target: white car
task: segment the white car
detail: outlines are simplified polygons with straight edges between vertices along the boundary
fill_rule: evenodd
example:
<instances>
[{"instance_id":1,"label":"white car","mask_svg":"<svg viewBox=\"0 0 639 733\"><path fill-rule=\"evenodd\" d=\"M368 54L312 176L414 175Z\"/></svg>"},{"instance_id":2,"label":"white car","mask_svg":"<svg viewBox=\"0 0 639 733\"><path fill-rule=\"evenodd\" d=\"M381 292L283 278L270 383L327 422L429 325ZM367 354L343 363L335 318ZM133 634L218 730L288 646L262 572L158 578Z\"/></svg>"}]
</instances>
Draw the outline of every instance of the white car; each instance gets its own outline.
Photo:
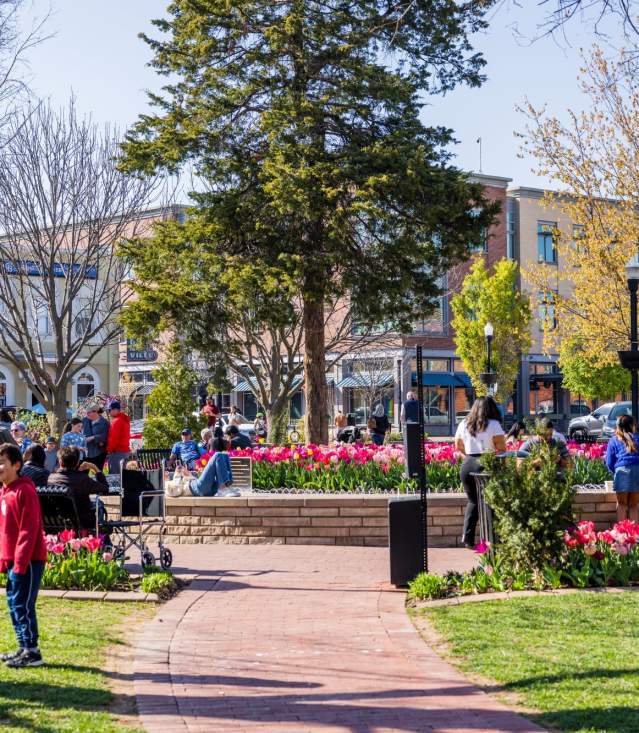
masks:
<instances>
[{"instance_id":1,"label":"white car","mask_svg":"<svg viewBox=\"0 0 639 733\"><path fill-rule=\"evenodd\" d=\"M235 417L240 419L240 423L235 422L240 432L244 434L251 439L252 443L256 441L256 432L253 423L248 421L244 416L239 413L236 413ZM222 413L219 419L222 422L222 426L225 430L229 424L229 413Z\"/></svg>"}]
</instances>

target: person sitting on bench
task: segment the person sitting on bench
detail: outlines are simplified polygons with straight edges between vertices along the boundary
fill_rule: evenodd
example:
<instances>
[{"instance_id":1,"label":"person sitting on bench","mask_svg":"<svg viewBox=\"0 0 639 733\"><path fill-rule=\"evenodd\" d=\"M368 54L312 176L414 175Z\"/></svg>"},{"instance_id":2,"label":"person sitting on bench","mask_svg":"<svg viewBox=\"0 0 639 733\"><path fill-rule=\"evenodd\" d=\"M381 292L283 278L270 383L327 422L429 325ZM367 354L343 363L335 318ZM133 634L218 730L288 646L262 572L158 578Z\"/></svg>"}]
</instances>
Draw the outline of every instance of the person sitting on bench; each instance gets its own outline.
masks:
<instances>
[{"instance_id":1,"label":"person sitting on bench","mask_svg":"<svg viewBox=\"0 0 639 733\"><path fill-rule=\"evenodd\" d=\"M91 495L104 495L109 493L109 488L105 476L95 465L88 462L80 462L80 452L77 447L70 446L58 450L58 456L59 468L50 475L47 483L47 487L64 487L66 495L72 497L75 501L82 528L95 530L96 524L95 507L90 498ZM90 478L89 471L95 472L95 478Z\"/></svg>"}]
</instances>

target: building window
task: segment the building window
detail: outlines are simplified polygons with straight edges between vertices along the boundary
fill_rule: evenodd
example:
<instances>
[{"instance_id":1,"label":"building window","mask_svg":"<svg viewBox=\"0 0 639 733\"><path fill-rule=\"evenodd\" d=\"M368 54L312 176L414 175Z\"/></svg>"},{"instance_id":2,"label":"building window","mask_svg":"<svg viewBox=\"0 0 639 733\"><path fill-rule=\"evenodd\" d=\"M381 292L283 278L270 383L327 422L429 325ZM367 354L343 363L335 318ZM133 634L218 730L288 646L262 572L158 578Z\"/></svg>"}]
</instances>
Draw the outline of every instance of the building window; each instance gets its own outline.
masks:
<instances>
[{"instance_id":1,"label":"building window","mask_svg":"<svg viewBox=\"0 0 639 733\"><path fill-rule=\"evenodd\" d=\"M42 309L38 309L36 316L37 322L37 332L39 336L49 336L51 332L50 322L48 310L44 308L40 308Z\"/></svg>"},{"instance_id":2,"label":"building window","mask_svg":"<svg viewBox=\"0 0 639 733\"><path fill-rule=\"evenodd\" d=\"M555 242L556 222L537 221L537 239L538 261L548 263L556 263L557 261Z\"/></svg>"},{"instance_id":3,"label":"building window","mask_svg":"<svg viewBox=\"0 0 639 733\"><path fill-rule=\"evenodd\" d=\"M555 304L555 293L550 291L548 292L539 292L537 297L539 305L538 315L541 328L544 330L551 330L556 328L557 324Z\"/></svg>"},{"instance_id":4,"label":"building window","mask_svg":"<svg viewBox=\"0 0 639 733\"><path fill-rule=\"evenodd\" d=\"M89 372L82 372L77 379L76 389L77 391L77 402L81 403L90 397L95 396L95 379Z\"/></svg>"},{"instance_id":5,"label":"building window","mask_svg":"<svg viewBox=\"0 0 639 733\"><path fill-rule=\"evenodd\" d=\"M585 237L584 226L582 225L573 225L572 238L572 242L574 250L578 253L582 253L582 241Z\"/></svg>"},{"instance_id":6,"label":"building window","mask_svg":"<svg viewBox=\"0 0 639 733\"><path fill-rule=\"evenodd\" d=\"M470 250L474 253L483 252L487 252L487 232L485 228L482 228L478 240L470 243ZM476 208L471 211L471 215L475 218L479 217L483 210Z\"/></svg>"},{"instance_id":7,"label":"building window","mask_svg":"<svg viewBox=\"0 0 639 733\"><path fill-rule=\"evenodd\" d=\"M7 378L4 372L0 371L0 407L7 407Z\"/></svg>"},{"instance_id":8,"label":"building window","mask_svg":"<svg viewBox=\"0 0 639 733\"><path fill-rule=\"evenodd\" d=\"M507 250L506 255L509 260L515 260L516 223L516 213L515 209L516 203L514 199L508 199L507 208Z\"/></svg>"}]
</instances>

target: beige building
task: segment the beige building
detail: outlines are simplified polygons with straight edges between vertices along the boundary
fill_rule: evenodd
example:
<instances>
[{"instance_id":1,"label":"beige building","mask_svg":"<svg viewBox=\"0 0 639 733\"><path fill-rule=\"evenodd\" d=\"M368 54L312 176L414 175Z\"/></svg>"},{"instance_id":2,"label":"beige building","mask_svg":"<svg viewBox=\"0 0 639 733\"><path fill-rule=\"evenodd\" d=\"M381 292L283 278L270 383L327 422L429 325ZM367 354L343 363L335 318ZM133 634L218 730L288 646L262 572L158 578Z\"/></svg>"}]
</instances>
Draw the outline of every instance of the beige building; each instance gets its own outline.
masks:
<instances>
[{"instance_id":1,"label":"beige building","mask_svg":"<svg viewBox=\"0 0 639 733\"><path fill-rule=\"evenodd\" d=\"M519 187L508 190L508 233L514 254L521 267L521 288L530 295L534 308L531 330L532 343L530 353L523 356L516 397L515 412L523 417L545 415L554 419L561 428L566 429L569 420L592 409L594 405L580 396L572 394L562 388L562 376L558 367L556 354L546 354L543 346L544 324L551 329L556 322L553 293L569 294L570 284L561 276L567 265L561 259L554 243L558 231L567 242L578 237L580 226L556 207L546 205L544 198L546 191L535 188ZM555 287L548 293L539 292L526 277L526 271L533 265L548 268L548 282Z\"/></svg>"}]
</instances>

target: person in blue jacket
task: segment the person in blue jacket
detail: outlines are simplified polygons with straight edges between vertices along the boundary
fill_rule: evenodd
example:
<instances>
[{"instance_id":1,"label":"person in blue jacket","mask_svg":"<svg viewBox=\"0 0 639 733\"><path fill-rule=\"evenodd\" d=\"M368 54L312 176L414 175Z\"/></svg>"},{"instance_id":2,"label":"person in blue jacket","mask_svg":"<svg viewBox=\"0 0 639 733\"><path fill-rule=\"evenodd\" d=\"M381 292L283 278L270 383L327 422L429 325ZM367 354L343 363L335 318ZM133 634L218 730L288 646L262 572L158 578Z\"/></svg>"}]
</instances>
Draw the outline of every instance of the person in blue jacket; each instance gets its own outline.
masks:
<instances>
[{"instance_id":1,"label":"person in blue jacket","mask_svg":"<svg viewBox=\"0 0 639 733\"><path fill-rule=\"evenodd\" d=\"M638 503L639 497L639 435L637 431L637 425L632 415L624 415L618 418L615 434L608 443L605 461L607 467L614 475L613 485L617 501L617 521L629 519L634 522L639 521Z\"/></svg>"}]
</instances>

